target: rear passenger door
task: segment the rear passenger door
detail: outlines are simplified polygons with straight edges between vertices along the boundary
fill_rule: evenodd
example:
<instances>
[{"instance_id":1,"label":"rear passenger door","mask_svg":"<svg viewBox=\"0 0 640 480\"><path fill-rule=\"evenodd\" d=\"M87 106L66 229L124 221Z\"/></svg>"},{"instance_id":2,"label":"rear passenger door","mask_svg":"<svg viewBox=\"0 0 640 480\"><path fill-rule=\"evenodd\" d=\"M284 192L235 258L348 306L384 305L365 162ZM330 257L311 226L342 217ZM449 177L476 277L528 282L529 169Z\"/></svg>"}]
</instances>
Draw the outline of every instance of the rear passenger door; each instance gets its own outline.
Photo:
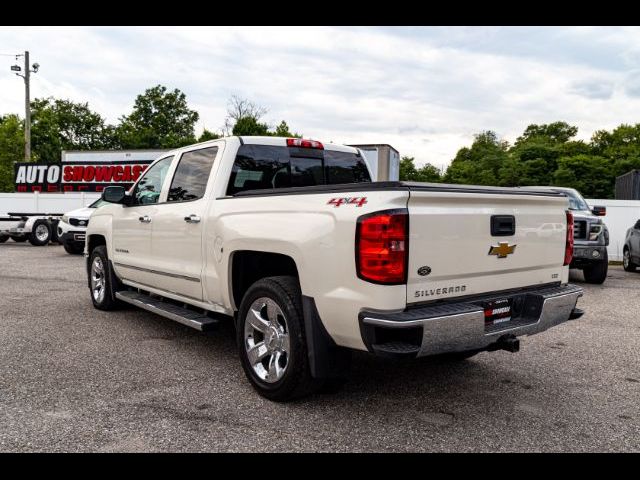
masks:
<instances>
[{"instance_id":1,"label":"rear passenger door","mask_svg":"<svg viewBox=\"0 0 640 480\"><path fill-rule=\"evenodd\" d=\"M203 297L202 281L203 255L203 234L206 217L207 196L205 194L213 165L218 153L218 146L212 146L182 153L174 170L165 202L157 206L157 211L153 219L151 250L155 268L155 277L154 286L163 290L201 301Z\"/></svg>"}]
</instances>

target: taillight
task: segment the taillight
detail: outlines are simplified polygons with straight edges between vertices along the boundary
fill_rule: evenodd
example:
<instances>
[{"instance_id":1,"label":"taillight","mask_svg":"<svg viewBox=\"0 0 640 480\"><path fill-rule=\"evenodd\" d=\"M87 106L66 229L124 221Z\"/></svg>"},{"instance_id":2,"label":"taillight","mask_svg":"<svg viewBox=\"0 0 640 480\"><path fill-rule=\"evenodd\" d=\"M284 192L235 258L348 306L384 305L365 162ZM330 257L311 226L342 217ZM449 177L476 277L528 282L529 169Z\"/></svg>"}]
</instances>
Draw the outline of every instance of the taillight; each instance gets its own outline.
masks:
<instances>
[{"instance_id":1,"label":"taillight","mask_svg":"<svg viewBox=\"0 0 640 480\"><path fill-rule=\"evenodd\" d=\"M318 141L298 138L287 138L286 142L288 147L298 147L303 148L318 149L323 150L324 148L322 143Z\"/></svg>"},{"instance_id":2,"label":"taillight","mask_svg":"<svg viewBox=\"0 0 640 480\"><path fill-rule=\"evenodd\" d=\"M364 215L359 217L356 229L355 247L356 251L356 268L358 277L369 282L383 284L401 284L406 283L407 275L408 247L408 211L404 209L395 209Z\"/></svg>"},{"instance_id":3,"label":"taillight","mask_svg":"<svg viewBox=\"0 0 640 480\"><path fill-rule=\"evenodd\" d=\"M566 240L565 251L564 264L565 266L570 264L573 256L574 244L574 221L573 216L571 212L567 211L566 214L567 227L566 232Z\"/></svg>"}]
</instances>

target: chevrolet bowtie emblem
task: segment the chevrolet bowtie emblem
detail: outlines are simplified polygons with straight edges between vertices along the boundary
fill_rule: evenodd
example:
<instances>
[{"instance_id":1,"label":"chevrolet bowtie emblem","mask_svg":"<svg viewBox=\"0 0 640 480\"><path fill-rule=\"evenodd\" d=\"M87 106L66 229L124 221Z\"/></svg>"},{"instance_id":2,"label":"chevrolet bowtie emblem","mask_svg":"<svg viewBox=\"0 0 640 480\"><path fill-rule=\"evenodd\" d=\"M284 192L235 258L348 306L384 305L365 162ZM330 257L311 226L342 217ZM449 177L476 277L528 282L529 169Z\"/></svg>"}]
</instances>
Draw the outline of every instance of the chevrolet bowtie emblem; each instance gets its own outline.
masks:
<instances>
[{"instance_id":1,"label":"chevrolet bowtie emblem","mask_svg":"<svg viewBox=\"0 0 640 480\"><path fill-rule=\"evenodd\" d=\"M506 242L499 242L498 246L491 246L488 255L495 255L499 258L506 258L510 254L514 253L515 249L517 245L510 245Z\"/></svg>"}]
</instances>

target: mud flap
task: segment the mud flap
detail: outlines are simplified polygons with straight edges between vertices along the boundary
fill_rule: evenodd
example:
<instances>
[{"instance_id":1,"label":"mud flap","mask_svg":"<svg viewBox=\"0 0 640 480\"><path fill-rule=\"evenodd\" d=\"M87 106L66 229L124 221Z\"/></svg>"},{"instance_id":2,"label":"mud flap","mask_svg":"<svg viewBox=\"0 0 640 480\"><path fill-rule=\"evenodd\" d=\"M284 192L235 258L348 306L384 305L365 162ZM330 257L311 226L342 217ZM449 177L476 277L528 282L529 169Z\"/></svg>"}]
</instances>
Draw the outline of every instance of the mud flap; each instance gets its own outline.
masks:
<instances>
[{"instance_id":1,"label":"mud flap","mask_svg":"<svg viewBox=\"0 0 640 480\"><path fill-rule=\"evenodd\" d=\"M351 351L343 347L337 346L326 330L320 319L315 303L314 299L303 295L302 300L303 312L310 368L312 376L319 379L338 378L343 378L347 376L350 368L351 360Z\"/></svg>"}]
</instances>

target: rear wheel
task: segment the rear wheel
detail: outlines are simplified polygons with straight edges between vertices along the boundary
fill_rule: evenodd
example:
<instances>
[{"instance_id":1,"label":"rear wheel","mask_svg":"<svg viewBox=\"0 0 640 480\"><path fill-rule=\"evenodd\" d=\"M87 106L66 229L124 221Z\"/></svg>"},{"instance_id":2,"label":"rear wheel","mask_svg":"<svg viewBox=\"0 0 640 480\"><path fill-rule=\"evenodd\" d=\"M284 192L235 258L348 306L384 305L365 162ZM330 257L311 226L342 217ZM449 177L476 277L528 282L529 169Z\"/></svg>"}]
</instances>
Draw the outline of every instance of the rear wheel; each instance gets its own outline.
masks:
<instances>
[{"instance_id":1,"label":"rear wheel","mask_svg":"<svg viewBox=\"0 0 640 480\"><path fill-rule=\"evenodd\" d=\"M638 265L637 265L631 261L630 251L629 248L625 247L623 253L623 266L624 270L630 272L634 272L636 269Z\"/></svg>"},{"instance_id":2,"label":"rear wheel","mask_svg":"<svg viewBox=\"0 0 640 480\"><path fill-rule=\"evenodd\" d=\"M608 269L608 255L605 249L604 255L601 261L589 267L585 267L583 271L585 280L587 283L598 284L602 284L606 280Z\"/></svg>"},{"instance_id":3,"label":"rear wheel","mask_svg":"<svg viewBox=\"0 0 640 480\"><path fill-rule=\"evenodd\" d=\"M31 244L35 246L42 246L46 245L50 242L52 234L52 230L51 225L47 220L36 220L33 226L32 232L29 234L28 239Z\"/></svg>"},{"instance_id":4,"label":"rear wheel","mask_svg":"<svg viewBox=\"0 0 640 480\"><path fill-rule=\"evenodd\" d=\"M310 372L302 311L300 287L296 278L288 276L263 278L251 286L245 295L240 305L237 330L239 351L242 365L248 380L260 395L275 401L286 401L311 394L319 386L319 382L313 379Z\"/></svg>"},{"instance_id":5,"label":"rear wheel","mask_svg":"<svg viewBox=\"0 0 640 480\"><path fill-rule=\"evenodd\" d=\"M9 238L8 236L0 236L0 243L2 243L6 242Z\"/></svg>"}]
</instances>

